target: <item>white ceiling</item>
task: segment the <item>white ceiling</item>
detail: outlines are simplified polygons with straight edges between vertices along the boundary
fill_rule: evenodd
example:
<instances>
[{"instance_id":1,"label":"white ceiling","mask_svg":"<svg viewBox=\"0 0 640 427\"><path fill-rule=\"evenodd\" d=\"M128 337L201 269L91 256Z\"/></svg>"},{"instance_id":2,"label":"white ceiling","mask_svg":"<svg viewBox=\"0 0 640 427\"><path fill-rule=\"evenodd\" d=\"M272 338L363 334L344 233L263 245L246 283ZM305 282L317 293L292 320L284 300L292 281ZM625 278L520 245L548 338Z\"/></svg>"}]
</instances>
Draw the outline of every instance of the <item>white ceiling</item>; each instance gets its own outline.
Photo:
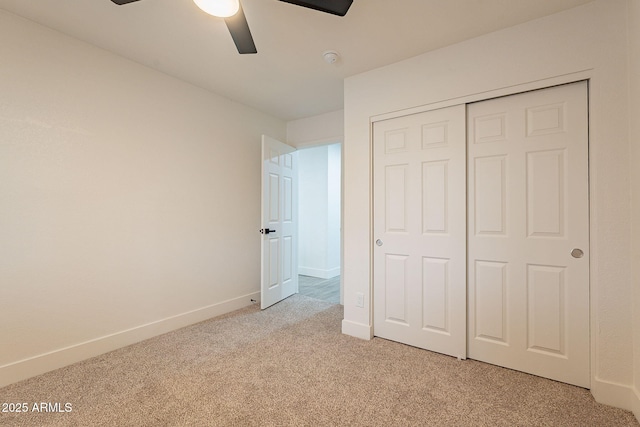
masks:
<instances>
[{"instance_id":1,"label":"white ceiling","mask_svg":"<svg viewBox=\"0 0 640 427\"><path fill-rule=\"evenodd\" d=\"M343 108L343 78L461 41L587 3L592 0L355 0L345 18L331 15L274 0L241 0L258 50L256 55L239 55L222 19L209 16L199 10L192 0L144 0L119 7L108 0L0 0L1 8L113 52L142 64L286 120L307 117ZM336 49L342 56L337 63L330 65L323 61L322 52Z\"/></svg>"}]
</instances>

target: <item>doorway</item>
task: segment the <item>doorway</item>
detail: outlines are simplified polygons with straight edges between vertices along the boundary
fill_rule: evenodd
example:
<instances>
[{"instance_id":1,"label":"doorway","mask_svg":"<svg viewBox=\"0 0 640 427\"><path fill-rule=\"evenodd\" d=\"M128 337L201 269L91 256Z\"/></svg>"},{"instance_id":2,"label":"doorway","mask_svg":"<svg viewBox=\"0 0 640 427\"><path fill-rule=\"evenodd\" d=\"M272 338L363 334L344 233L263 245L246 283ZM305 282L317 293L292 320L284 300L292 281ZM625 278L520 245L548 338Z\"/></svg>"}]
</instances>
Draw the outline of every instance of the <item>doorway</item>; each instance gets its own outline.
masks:
<instances>
[{"instance_id":1,"label":"doorway","mask_svg":"<svg viewBox=\"0 0 640 427\"><path fill-rule=\"evenodd\" d=\"M588 126L586 81L408 116L374 123L374 335L463 358L467 357L589 388Z\"/></svg>"},{"instance_id":2,"label":"doorway","mask_svg":"<svg viewBox=\"0 0 640 427\"><path fill-rule=\"evenodd\" d=\"M298 162L299 196L298 201L299 223L298 269L299 275L299 293L308 296L337 304L340 304L340 286L341 178L341 143L337 143L298 149Z\"/></svg>"}]
</instances>

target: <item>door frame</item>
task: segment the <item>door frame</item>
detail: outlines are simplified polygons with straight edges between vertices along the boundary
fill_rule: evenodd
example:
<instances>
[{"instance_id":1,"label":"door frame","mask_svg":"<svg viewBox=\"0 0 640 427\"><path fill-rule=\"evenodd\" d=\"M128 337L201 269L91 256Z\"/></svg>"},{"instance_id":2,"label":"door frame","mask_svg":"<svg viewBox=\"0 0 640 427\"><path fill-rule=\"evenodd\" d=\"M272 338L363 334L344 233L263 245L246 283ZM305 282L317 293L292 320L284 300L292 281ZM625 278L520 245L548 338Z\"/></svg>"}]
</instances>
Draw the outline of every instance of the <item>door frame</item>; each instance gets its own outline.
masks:
<instances>
[{"instance_id":1,"label":"door frame","mask_svg":"<svg viewBox=\"0 0 640 427\"><path fill-rule=\"evenodd\" d=\"M591 389L593 388L596 375L596 319L594 314L597 313L594 282L595 272L597 268L597 250L592 237L596 235L595 204L592 200L593 196L593 189L591 185L591 177L593 170L591 148L592 105L589 101L594 78L592 70L587 70L555 77L467 95L433 103L371 116L369 122L369 150L370 154L369 163L369 216L370 220L369 239L369 264L370 268L369 283L369 312L370 338L375 335L374 326L374 246L373 219L375 214L374 207L374 160L373 155L374 149L373 124L376 122L439 109L462 104L468 104L547 88L584 81L587 85L587 108L588 116L587 123L588 183L589 239L589 250L590 254L588 267L589 275L589 321L590 375Z\"/></svg>"}]
</instances>

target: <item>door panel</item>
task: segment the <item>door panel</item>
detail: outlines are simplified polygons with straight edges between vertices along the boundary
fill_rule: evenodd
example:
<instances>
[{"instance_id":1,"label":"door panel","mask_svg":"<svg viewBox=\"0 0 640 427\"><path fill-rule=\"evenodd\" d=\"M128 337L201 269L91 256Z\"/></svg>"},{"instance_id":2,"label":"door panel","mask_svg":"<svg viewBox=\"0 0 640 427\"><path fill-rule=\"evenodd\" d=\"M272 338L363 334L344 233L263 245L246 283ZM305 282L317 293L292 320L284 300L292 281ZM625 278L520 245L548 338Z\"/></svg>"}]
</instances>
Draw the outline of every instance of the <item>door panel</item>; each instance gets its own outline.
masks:
<instances>
[{"instance_id":1,"label":"door panel","mask_svg":"<svg viewBox=\"0 0 640 427\"><path fill-rule=\"evenodd\" d=\"M587 85L583 82L475 103L468 106L468 260L469 318L468 357L585 387L590 385L589 362L589 250L588 161ZM570 254L575 247L585 252L583 258L575 258Z\"/></svg>"},{"instance_id":2,"label":"door panel","mask_svg":"<svg viewBox=\"0 0 640 427\"><path fill-rule=\"evenodd\" d=\"M450 333L449 324L449 309L447 303L447 298L450 292L449 285L449 277L450 273L448 268L449 260L436 258L423 257L422 262L423 316L422 327L435 332L444 333Z\"/></svg>"},{"instance_id":3,"label":"door panel","mask_svg":"<svg viewBox=\"0 0 640 427\"><path fill-rule=\"evenodd\" d=\"M269 137L262 136L262 216L263 226L270 231L263 234L261 247L262 255L261 304L262 310L297 292L298 291L297 232L297 160L294 148Z\"/></svg>"},{"instance_id":4,"label":"door panel","mask_svg":"<svg viewBox=\"0 0 640 427\"><path fill-rule=\"evenodd\" d=\"M475 260L475 289L473 303L474 310L470 310L475 316L470 322L474 327L474 336L478 339L498 343L507 344L507 310L506 263L502 262L492 262Z\"/></svg>"},{"instance_id":5,"label":"door panel","mask_svg":"<svg viewBox=\"0 0 640 427\"><path fill-rule=\"evenodd\" d=\"M483 235L504 236L507 230L506 223L506 155L482 157L474 159L474 191L483 195L481 198L474 198L474 209L472 209L476 235Z\"/></svg>"},{"instance_id":6,"label":"door panel","mask_svg":"<svg viewBox=\"0 0 640 427\"><path fill-rule=\"evenodd\" d=\"M381 245L374 244L374 335L462 358L466 356L466 286L465 133L465 106L458 106L374 123L374 240L379 240Z\"/></svg>"}]
</instances>

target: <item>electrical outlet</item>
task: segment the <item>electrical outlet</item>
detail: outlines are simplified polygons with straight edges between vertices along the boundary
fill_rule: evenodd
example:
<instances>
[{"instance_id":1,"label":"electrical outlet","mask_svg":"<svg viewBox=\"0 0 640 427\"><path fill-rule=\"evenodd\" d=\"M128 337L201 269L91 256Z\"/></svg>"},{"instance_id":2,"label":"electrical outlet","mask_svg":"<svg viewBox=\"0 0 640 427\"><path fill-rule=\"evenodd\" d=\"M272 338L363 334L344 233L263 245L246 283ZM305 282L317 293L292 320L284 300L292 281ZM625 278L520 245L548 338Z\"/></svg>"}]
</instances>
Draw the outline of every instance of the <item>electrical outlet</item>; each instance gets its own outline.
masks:
<instances>
[{"instance_id":1,"label":"electrical outlet","mask_svg":"<svg viewBox=\"0 0 640 427\"><path fill-rule=\"evenodd\" d=\"M364 294L360 292L357 292L356 295L356 301L355 303L356 307L363 308L364 306Z\"/></svg>"}]
</instances>

